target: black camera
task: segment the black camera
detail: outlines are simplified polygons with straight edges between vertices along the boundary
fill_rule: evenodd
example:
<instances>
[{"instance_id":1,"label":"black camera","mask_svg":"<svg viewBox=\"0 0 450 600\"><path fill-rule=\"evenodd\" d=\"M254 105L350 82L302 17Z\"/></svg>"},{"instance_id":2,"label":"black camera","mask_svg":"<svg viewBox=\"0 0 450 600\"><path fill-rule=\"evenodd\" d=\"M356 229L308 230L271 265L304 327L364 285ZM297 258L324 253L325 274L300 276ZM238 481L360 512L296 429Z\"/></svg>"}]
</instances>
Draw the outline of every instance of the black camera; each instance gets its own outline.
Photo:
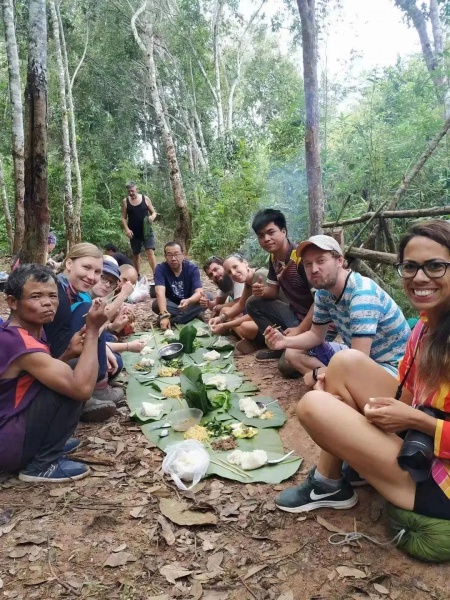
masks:
<instances>
[{"instance_id":1,"label":"black camera","mask_svg":"<svg viewBox=\"0 0 450 600\"><path fill-rule=\"evenodd\" d=\"M434 453L434 438L422 432L415 430L408 430L397 458L398 463L401 468L409 472L413 480L417 483L425 481L429 477ZM432 417L439 418L438 414L442 413L430 407L420 405L417 409Z\"/></svg>"}]
</instances>

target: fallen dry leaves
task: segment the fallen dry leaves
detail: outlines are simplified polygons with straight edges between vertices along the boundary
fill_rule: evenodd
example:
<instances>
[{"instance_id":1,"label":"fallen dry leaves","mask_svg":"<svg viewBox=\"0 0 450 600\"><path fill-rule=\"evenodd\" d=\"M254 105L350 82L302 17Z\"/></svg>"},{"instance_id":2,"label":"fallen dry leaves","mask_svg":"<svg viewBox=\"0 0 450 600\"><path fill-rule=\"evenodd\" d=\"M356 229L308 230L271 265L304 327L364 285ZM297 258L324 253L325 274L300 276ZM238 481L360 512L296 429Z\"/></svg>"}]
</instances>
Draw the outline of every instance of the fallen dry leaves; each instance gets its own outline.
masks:
<instances>
[{"instance_id":1,"label":"fallen dry leaves","mask_svg":"<svg viewBox=\"0 0 450 600\"><path fill-rule=\"evenodd\" d=\"M357 546L331 547L327 540L331 533L354 530L354 513L367 531L377 529L376 533L382 540L385 534L378 524L378 505L366 500L374 497L374 492L362 491L360 507L348 513L326 511L302 517L281 513L274 505L274 496L288 485L300 482L305 472L295 480L279 486L243 485L224 480L206 479L194 491L182 495L160 472L162 453L145 439L138 427L127 419L126 407L122 416L102 425L83 425L79 432L83 441L82 452L91 456L93 476L70 484L50 486L24 484L13 478L0 478L0 530L1 544L0 563L2 599L43 600L77 596L94 600L290 600L350 598L354 599L425 600L431 597L446 598L446 587L450 574L446 566L421 568L392 548L381 549L363 541ZM280 382L275 365L250 364L251 358L244 357L241 362L257 382L265 382L268 395L277 394L289 414L294 415L298 382ZM286 445L308 443L291 421L285 428L293 428ZM138 307L144 320L149 318L148 306ZM49 568L49 551L54 574Z\"/></svg>"}]
</instances>

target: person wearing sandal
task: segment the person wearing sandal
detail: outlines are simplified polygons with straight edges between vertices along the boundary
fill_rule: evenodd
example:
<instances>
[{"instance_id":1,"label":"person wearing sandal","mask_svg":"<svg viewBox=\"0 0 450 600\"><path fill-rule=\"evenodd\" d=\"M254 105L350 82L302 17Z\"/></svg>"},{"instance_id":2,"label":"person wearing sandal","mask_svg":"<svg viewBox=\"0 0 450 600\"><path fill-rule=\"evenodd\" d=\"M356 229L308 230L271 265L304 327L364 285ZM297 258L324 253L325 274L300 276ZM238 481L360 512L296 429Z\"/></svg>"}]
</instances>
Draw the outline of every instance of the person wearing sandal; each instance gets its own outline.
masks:
<instances>
[{"instance_id":1,"label":"person wearing sandal","mask_svg":"<svg viewBox=\"0 0 450 600\"><path fill-rule=\"evenodd\" d=\"M205 293L203 289L198 266L186 259L184 249L177 241L172 241L165 244L164 249L165 260L156 267L155 276L155 286L156 298L152 304L152 311L158 315L157 323L163 332L175 324L183 325L197 318L202 319L205 307L200 304L200 300ZM207 297L212 298L211 294L207 292Z\"/></svg>"},{"instance_id":2,"label":"person wearing sandal","mask_svg":"<svg viewBox=\"0 0 450 600\"><path fill-rule=\"evenodd\" d=\"M269 253L269 270L267 280L264 284L256 280L252 288L252 294L246 305L246 310L258 327L257 341L261 349L256 353L255 357L258 361L282 358L283 352L265 347L264 332L268 326L274 324L280 327L287 336L309 330L312 318L313 296L300 259L296 254L297 245L289 240L285 215L281 211L269 208L259 211L253 219L252 226L262 249ZM286 376L293 376L287 372L283 359L279 363L279 370Z\"/></svg>"}]
</instances>

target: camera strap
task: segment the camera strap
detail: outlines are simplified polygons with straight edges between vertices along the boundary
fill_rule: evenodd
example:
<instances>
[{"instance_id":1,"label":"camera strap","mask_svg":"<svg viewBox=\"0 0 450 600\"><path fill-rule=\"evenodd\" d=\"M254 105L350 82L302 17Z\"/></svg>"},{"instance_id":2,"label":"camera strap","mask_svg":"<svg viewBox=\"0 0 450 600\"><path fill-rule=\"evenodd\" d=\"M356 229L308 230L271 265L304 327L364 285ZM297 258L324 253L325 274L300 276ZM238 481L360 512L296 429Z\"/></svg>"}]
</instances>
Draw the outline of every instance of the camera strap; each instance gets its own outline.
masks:
<instances>
[{"instance_id":1,"label":"camera strap","mask_svg":"<svg viewBox=\"0 0 450 600\"><path fill-rule=\"evenodd\" d=\"M427 328L423 326L416 342L414 353L411 361L404 376L401 381L397 389L395 396L396 401L400 399L404 385L408 377L417 355L422 337L423 337Z\"/></svg>"}]
</instances>

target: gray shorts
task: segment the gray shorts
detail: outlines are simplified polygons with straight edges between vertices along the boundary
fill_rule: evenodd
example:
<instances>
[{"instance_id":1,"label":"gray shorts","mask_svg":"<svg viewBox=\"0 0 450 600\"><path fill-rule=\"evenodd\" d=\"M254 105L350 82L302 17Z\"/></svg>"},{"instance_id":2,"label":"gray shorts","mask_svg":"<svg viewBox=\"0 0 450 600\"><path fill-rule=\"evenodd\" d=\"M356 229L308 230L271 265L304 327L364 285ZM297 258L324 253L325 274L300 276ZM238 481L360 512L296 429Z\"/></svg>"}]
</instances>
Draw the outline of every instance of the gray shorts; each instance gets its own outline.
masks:
<instances>
[{"instance_id":1,"label":"gray shorts","mask_svg":"<svg viewBox=\"0 0 450 600\"><path fill-rule=\"evenodd\" d=\"M143 240L134 236L130 240L130 244L133 255L139 255L143 246L145 250L151 249L154 250L155 248L155 237L153 232L152 232Z\"/></svg>"}]
</instances>

